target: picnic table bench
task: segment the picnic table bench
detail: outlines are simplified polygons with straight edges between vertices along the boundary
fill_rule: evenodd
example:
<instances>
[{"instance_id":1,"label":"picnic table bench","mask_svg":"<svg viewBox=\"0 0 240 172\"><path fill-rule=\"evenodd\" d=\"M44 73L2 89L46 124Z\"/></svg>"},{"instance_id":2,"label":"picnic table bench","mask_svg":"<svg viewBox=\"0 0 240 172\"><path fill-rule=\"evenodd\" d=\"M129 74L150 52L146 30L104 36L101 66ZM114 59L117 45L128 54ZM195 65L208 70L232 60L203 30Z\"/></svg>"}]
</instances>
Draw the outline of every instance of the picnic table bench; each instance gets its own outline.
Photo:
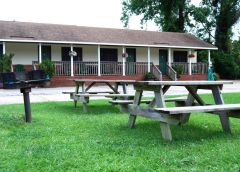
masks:
<instances>
[{"instance_id":1,"label":"picnic table bench","mask_svg":"<svg viewBox=\"0 0 240 172\"><path fill-rule=\"evenodd\" d=\"M70 98L74 100L74 107L78 106L77 105L77 102L81 102L83 106L83 111L86 112L87 112L87 105L89 102L90 97L105 97L115 99L133 99L134 95L127 94L127 92L126 85L129 84L136 82L133 80L109 80L89 79L75 79L73 80L75 83L76 87L74 92L62 92L65 94L70 94ZM107 85L110 90L111 91L90 91L90 89L95 85L100 83L101 84ZM120 94L119 90L118 92L119 86L122 86L123 92L123 94ZM86 88L86 83L90 83L89 84ZM81 91L78 90L82 89L81 90Z\"/></svg>"},{"instance_id":2,"label":"picnic table bench","mask_svg":"<svg viewBox=\"0 0 240 172\"><path fill-rule=\"evenodd\" d=\"M172 135L170 125L175 124L173 125L183 124L188 122L191 113L196 112L204 112L218 114L222 127L225 132L231 132L230 126L229 117L233 117L240 118L240 104L225 104L222 96L221 91L223 84L232 84L232 81L147 81L139 81L134 84L135 91L136 90L133 103L128 105L128 112L130 113L128 123L129 128L133 128L135 124L137 116L142 116L148 118L154 119L159 121L161 130L162 136L165 140L172 140ZM185 87L189 93L186 99L179 103L179 101L177 106L183 106L181 107L166 107L167 98L165 99L164 95L168 90L172 86L176 86ZM205 102L200 96L197 92L200 89L204 89L211 90L211 92L215 102L215 105L210 105ZM143 91L154 91L154 97L148 107L142 107L140 103L142 99L142 95Z\"/></svg>"}]
</instances>

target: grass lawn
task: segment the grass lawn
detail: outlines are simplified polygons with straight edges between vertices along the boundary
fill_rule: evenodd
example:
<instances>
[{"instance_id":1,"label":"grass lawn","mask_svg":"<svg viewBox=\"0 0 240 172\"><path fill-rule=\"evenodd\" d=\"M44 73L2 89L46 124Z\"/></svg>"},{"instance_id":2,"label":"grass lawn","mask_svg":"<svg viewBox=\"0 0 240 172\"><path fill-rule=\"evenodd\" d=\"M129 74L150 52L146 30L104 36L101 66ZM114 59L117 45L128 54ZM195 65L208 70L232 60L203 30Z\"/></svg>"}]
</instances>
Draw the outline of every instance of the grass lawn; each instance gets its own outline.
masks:
<instances>
[{"instance_id":1,"label":"grass lawn","mask_svg":"<svg viewBox=\"0 0 240 172\"><path fill-rule=\"evenodd\" d=\"M128 115L120 112L118 107L109 105L106 100L91 101L88 114L83 114L81 105L76 109L73 108L73 102L32 103L33 122L27 125L23 120L23 105L4 105L0 106L0 171L132 171L142 171L146 172L151 171L240 171L240 119L231 119L233 135L223 133L217 116L201 113L192 115L189 123L182 126L172 126L173 142L164 141L161 136L159 122L139 117L136 122L136 127L132 129L127 128ZM224 94L225 103L240 103L240 94ZM202 96L211 103L212 99L207 95Z\"/></svg>"}]
</instances>

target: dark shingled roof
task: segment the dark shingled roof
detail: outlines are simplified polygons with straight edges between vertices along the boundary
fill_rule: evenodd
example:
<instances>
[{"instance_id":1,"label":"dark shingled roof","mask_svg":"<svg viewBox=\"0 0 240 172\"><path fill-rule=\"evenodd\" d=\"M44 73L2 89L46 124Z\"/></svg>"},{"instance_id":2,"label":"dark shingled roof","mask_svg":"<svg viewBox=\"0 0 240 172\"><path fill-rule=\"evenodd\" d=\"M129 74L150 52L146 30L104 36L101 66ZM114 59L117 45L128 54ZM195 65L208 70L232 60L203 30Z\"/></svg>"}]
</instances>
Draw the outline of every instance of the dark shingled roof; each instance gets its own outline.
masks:
<instances>
[{"instance_id":1,"label":"dark shingled roof","mask_svg":"<svg viewBox=\"0 0 240 172\"><path fill-rule=\"evenodd\" d=\"M123 44L140 46L143 45L163 47L169 46L172 47L192 47L208 49L215 49L216 47L199 39L192 35L187 33L162 32L146 31L138 30L122 29L102 28L92 27L88 27L69 25L50 24L34 23L27 22L5 21L0 21L0 39L5 40L35 40L32 42L39 41L50 41L71 42L105 44L116 44L123 45Z\"/></svg>"}]
</instances>

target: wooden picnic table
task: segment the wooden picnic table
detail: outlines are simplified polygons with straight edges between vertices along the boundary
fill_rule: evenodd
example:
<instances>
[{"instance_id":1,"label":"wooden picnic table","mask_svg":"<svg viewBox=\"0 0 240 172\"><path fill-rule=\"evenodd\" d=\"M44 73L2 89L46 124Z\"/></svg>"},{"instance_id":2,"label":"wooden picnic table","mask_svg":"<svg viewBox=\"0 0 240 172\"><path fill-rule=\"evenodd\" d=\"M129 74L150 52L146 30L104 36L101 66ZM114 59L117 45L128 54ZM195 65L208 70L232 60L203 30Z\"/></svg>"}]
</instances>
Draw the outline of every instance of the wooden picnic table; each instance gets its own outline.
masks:
<instances>
[{"instance_id":1,"label":"wooden picnic table","mask_svg":"<svg viewBox=\"0 0 240 172\"><path fill-rule=\"evenodd\" d=\"M127 94L127 84L132 84L136 82L135 80L109 80L91 79L73 79L76 85L75 92L71 92L70 94L70 98L74 100L74 104L75 108L77 105L77 101L79 101L83 103L83 111L86 112L87 112L87 104L89 101L89 97L92 96L97 96L108 97L117 98L121 97L125 99L127 95L128 96L132 96ZM92 92L89 90L98 84L103 84L107 86L111 90L109 91L103 91L101 90ZM119 90L119 86L122 86L123 92L123 94L120 94ZM87 85L88 82L88 87Z\"/></svg>"},{"instance_id":2,"label":"wooden picnic table","mask_svg":"<svg viewBox=\"0 0 240 172\"><path fill-rule=\"evenodd\" d=\"M134 127L137 116L142 116L148 118L156 119L160 121L161 132L164 139L167 140L172 140L172 135L170 127L171 123L176 125L181 124L188 122L191 112L210 112L219 114L219 116L223 130L227 132L231 132L229 121L229 117L227 114L228 111L240 111L240 104L235 105L231 105L220 108L219 104L220 105L224 104L223 95L222 97L221 91L224 84L232 84L232 81L138 81L134 83L134 89L136 90L133 103L128 105L128 111L130 114L128 124L130 128ZM188 95L184 104L184 108L180 107L167 108L165 99L164 95L168 90L171 86L176 86L185 87L188 92ZM200 88L201 89L211 90L212 95L214 99L216 105L212 106L207 104L200 96L197 92ZM140 105L142 98L143 91L154 91L154 96L151 102L147 108ZM199 106L193 106L197 104ZM240 117L239 115L234 117Z\"/></svg>"}]
</instances>

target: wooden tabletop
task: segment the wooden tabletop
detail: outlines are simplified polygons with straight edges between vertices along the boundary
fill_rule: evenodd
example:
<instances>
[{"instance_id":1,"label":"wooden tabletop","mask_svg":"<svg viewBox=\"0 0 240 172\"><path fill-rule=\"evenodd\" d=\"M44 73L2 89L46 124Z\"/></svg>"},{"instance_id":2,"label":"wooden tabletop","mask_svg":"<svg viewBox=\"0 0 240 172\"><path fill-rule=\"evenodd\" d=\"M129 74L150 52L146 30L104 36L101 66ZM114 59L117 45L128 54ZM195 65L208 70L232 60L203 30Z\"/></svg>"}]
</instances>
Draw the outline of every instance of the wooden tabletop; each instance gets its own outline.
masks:
<instances>
[{"instance_id":1,"label":"wooden tabletop","mask_svg":"<svg viewBox=\"0 0 240 172\"><path fill-rule=\"evenodd\" d=\"M73 79L73 81L78 82L100 82L98 83L103 82L115 82L130 83L134 83L137 81L135 80L109 80L95 79Z\"/></svg>"},{"instance_id":2,"label":"wooden tabletop","mask_svg":"<svg viewBox=\"0 0 240 172\"><path fill-rule=\"evenodd\" d=\"M185 86L190 85L188 86L201 85L218 85L229 84L233 84L233 81L137 81L136 83L142 84L155 85L161 85L178 86Z\"/></svg>"}]
</instances>

